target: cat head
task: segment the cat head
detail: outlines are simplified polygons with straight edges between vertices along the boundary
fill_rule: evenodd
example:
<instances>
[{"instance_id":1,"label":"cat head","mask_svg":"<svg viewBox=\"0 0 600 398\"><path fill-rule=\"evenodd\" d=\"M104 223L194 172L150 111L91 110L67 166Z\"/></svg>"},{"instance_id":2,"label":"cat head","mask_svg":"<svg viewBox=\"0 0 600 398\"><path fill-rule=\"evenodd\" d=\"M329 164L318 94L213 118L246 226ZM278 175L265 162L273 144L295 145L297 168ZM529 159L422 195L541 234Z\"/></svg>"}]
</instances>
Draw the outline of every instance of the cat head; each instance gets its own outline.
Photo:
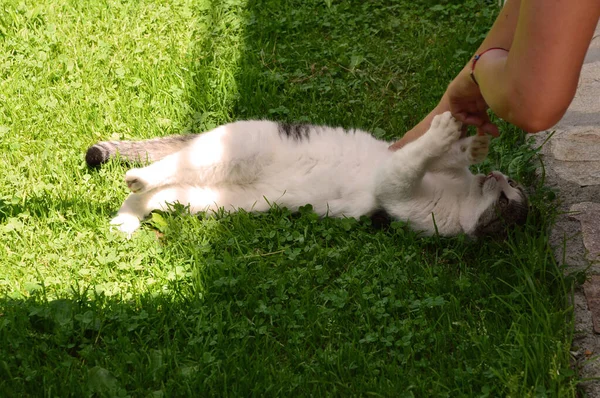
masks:
<instances>
[{"instance_id":1,"label":"cat head","mask_svg":"<svg viewBox=\"0 0 600 398\"><path fill-rule=\"evenodd\" d=\"M499 172L495 171L485 175L477 175L472 183L471 190L471 198L475 200L477 211L477 218L469 235L476 237L491 236L498 237L505 237L508 231L511 226L524 224L527 218L529 207L528 199L522 187L513 180Z\"/></svg>"}]
</instances>

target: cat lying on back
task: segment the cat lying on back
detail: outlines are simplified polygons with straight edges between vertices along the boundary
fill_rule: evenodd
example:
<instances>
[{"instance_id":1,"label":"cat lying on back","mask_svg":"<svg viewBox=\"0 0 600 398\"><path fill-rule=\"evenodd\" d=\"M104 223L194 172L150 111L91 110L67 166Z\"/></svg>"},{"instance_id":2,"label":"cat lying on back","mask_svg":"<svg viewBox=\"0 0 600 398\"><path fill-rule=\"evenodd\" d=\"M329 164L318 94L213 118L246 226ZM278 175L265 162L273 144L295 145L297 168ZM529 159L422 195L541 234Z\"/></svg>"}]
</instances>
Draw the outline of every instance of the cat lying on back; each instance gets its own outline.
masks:
<instances>
[{"instance_id":1,"label":"cat lying on back","mask_svg":"<svg viewBox=\"0 0 600 398\"><path fill-rule=\"evenodd\" d=\"M155 162L146 167L130 169L124 177L131 192L111 223L129 235L140 226L140 222L154 210L168 210L167 204L178 202L197 212L223 208L227 210L267 211L273 203L294 211L301 206L312 204L314 211L322 216L356 218L384 210L391 218L407 221L412 228L430 235L436 232L446 236L464 233L476 237L484 235L503 235L508 225L525 222L529 204L522 188L499 172L493 172L487 175L473 175L467 166L483 161L488 153L489 136L474 136L461 139L460 124L447 112L434 118L430 128L423 136L395 152L388 150L389 143L377 139L364 131L308 125L293 125L268 121L242 121L224 125L203 134L176 136L140 141L120 141L100 142L89 148L86 155L88 165L97 166L118 154L125 160Z\"/></svg>"}]
</instances>

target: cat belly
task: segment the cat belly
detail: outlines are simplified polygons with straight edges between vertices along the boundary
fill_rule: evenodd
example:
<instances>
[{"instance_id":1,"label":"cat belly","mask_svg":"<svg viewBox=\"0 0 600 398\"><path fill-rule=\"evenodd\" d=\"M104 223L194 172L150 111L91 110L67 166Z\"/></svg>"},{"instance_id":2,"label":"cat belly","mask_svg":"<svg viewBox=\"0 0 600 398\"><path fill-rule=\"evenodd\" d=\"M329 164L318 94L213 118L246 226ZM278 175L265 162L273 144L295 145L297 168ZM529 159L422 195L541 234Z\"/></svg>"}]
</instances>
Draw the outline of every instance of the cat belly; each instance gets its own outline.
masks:
<instances>
[{"instance_id":1,"label":"cat belly","mask_svg":"<svg viewBox=\"0 0 600 398\"><path fill-rule=\"evenodd\" d=\"M251 212L264 212L269 210L272 205L288 208L292 211L296 211L302 206L311 204L315 212L321 216L340 217L358 217L372 212L375 202L373 195L364 192L348 193L342 196L329 192L304 191L297 188L284 189L257 184L250 186L234 186L200 187L189 186L165 188L145 195L134 195L129 206L139 219L153 210L169 210L170 204L179 203L190 208L190 212L195 213L206 211L216 211L222 209L235 212L241 209ZM135 196L140 196L140 200L136 200ZM141 196L148 196L144 201Z\"/></svg>"},{"instance_id":2,"label":"cat belly","mask_svg":"<svg viewBox=\"0 0 600 398\"><path fill-rule=\"evenodd\" d=\"M292 211L297 211L300 207L311 204L314 212L321 216L340 217L359 217L365 214L370 214L373 210L375 203L374 195L370 192L353 192L333 189L323 189L323 187L307 186L300 185L284 187L279 186L275 187L269 184L256 183L250 186L240 187L229 187L207 188L215 197L215 204L229 211L235 211L242 208L247 211L262 212L266 211L273 205L287 208ZM205 195L206 188L201 191Z\"/></svg>"},{"instance_id":3,"label":"cat belly","mask_svg":"<svg viewBox=\"0 0 600 398\"><path fill-rule=\"evenodd\" d=\"M375 205L373 168L366 164L361 166L349 164L343 165L321 161L309 162L311 161L300 162L296 161L288 168L283 168L277 172L266 170L262 178L253 187L257 193L268 198L270 202L286 207L294 211L307 204L311 204L315 212L321 216L342 217L357 217L372 212Z\"/></svg>"}]
</instances>

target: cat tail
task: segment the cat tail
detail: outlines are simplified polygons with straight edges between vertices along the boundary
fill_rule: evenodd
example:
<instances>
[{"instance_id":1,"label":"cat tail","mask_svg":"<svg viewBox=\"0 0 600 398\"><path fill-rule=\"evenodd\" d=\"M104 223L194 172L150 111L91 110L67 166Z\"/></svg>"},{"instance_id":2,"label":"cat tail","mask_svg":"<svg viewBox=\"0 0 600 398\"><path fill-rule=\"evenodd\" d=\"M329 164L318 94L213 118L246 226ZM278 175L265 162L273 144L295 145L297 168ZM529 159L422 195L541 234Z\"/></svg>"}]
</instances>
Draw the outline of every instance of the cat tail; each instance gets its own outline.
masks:
<instances>
[{"instance_id":1,"label":"cat tail","mask_svg":"<svg viewBox=\"0 0 600 398\"><path fill-rule=\"evenodd\" d=\"M192 140L197 137L197 134L189 134L185 135L177 135L160 138L137 141L104 141L96 143L88 149L85 157L88 167L97 167L117 156L118 153L120 159L129 162L155 162L165 157L182 149Z\"/></svg>"}]
</instances>

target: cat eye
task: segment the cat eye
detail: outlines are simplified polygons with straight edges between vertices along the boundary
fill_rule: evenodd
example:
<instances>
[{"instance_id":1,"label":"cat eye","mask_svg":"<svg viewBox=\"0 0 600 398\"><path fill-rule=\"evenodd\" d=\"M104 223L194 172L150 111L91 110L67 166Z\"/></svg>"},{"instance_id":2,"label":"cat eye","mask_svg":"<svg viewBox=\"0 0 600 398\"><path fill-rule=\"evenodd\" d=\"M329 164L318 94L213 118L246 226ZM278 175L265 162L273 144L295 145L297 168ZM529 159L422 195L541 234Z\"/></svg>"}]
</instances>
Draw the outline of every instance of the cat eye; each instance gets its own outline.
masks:
<instances>
[{"instance_id":1,"label":"cat eye","mask_svg":"<svg viewBox=\"0 0 600 398\"><path fill-rule=\"evenodd\" d=\"M508 184L512 187L516 187L517 185L517 183L513 180L509 178L510 179L507 179Z\"/></svg>"},{"instance_id":2,"label":"cat eye","mask_svg":"<svg viewBox=\"0 0 600 398\"><path fill-rule=\"evenodd\" d=\"M500 193L499 202L498 202L501 206L505 206L508 204L509 200L505 193L503 192Z\"/></svg>"}]
</instances>

